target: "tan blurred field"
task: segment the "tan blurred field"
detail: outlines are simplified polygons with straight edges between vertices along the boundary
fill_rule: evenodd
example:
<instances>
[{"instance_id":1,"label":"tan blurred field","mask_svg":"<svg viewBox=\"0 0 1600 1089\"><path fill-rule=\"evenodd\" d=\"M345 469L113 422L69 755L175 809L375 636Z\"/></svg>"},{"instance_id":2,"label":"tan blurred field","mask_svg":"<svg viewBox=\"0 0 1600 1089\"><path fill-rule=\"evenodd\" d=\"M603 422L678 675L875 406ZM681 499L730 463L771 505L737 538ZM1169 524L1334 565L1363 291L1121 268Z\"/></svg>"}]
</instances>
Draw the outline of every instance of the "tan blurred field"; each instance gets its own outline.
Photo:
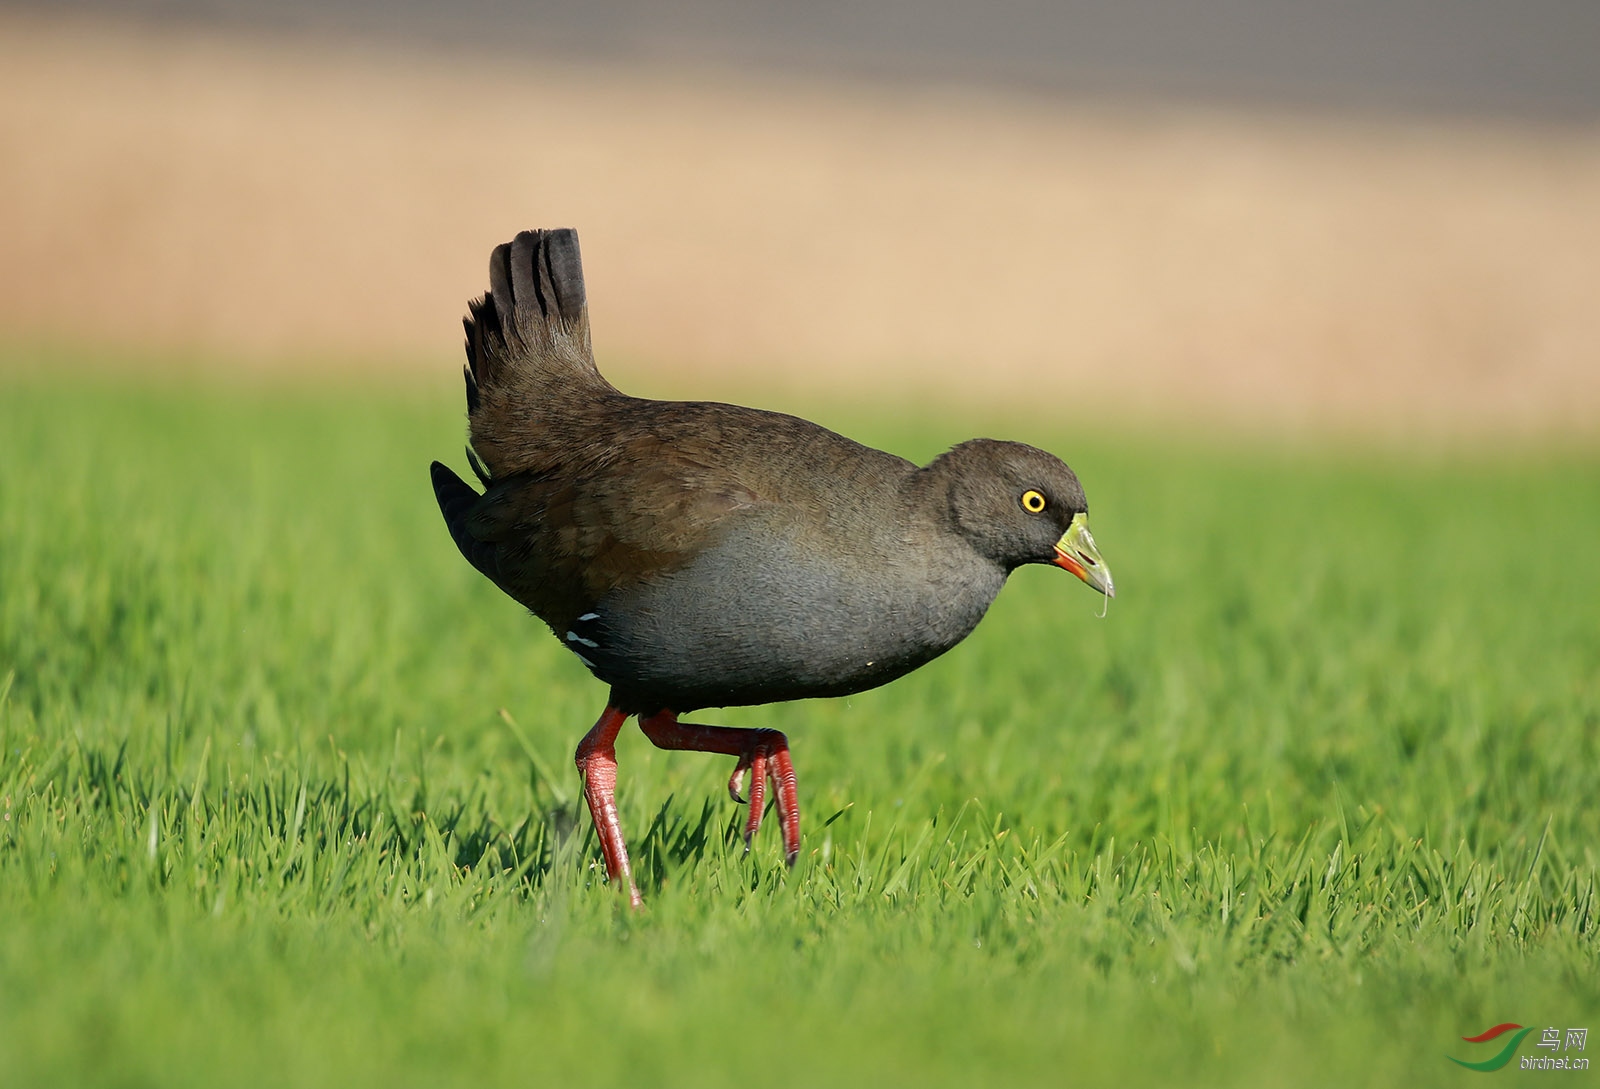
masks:
<instances>
[{"instance_id":1,"label":"tan blurred field","mask_svg":"<svg viewBox=\"0 0 1600 1089\"><path fill-rule=\"evenodd\" d=\"M1428 434L1594 434L1600 421L1600 127L1545 127L1228 113L1191 109L1075 104L1016 95L553 64L63 24L0 16L0 338L211 352L242 361L349 360L353 366L454 368L464 299L485 287L487 250L523 226L575 225L581 231L601 365L683 394L726 396L771 382L817 391L969 398L1083 416Z\"/></svg>"}]
</instances>

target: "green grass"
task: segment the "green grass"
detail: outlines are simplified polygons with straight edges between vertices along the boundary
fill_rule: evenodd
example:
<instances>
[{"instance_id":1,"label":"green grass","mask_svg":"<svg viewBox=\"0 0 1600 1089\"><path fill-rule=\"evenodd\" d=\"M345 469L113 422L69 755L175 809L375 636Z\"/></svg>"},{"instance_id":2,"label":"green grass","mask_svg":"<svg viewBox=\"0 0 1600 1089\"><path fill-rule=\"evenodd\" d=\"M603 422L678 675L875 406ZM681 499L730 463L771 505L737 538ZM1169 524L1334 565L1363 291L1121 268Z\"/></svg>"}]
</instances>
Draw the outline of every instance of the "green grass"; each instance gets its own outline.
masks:
<instances>
[{"instance_id":1,"label":"green grass","mask_svg":"<svg viewBox=\"0 0 1600 1089\"><path fill-rule=\"evenodd\" d=\"M788 730L800 772L805 842L799 866L784 873L774 826L741 858L723 758L654 751L631 726L620 745L621 809L648 905L635 915L602 882L569 755L605 693L533 620L466 567L445 536L426 481L428 459L463 460L457 389L238 388L92 379L0 378L0 1085L214 1085L1457 1084L1479 1077L1444 1058L1486 1056L1458 1039L1501 1021L1599 1029L1600 458L1466 453L1422 462L1350 451L1225 449L1182 440L1028 432L1079 468L1121 595L1110 607L1058 570L1020 571L977 633L948 657L885 689L843 700L701 714L701 720ZM827 420L919 458L971 432L960 420L886 421L844 409Z\"/></svg>"}]
</instances>

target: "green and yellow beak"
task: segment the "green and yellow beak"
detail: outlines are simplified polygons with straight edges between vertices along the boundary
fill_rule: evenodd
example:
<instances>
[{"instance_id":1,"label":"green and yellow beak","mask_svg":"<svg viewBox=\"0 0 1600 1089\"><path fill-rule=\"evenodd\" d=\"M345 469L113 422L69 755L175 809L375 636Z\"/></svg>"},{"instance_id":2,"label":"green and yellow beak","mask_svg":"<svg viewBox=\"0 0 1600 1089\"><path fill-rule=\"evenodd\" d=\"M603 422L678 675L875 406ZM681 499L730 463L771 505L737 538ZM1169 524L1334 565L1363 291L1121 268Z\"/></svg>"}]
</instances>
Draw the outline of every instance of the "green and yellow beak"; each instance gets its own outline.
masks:
<instances>
[{"instance_id":1,"label":"green and yellow beak","mask_svg":"<svg viewBox=\"0 0 1600 1089\"><path fill-rule=\"evenodd\" d=\"M1054 564L1070 572L1108 597L1115 597L1114 583L1109 569L1100 555L1088 527L1086 513L1078 513L1073 519L1068 529L1055 544Z\"/></svg>"}]
</instances>

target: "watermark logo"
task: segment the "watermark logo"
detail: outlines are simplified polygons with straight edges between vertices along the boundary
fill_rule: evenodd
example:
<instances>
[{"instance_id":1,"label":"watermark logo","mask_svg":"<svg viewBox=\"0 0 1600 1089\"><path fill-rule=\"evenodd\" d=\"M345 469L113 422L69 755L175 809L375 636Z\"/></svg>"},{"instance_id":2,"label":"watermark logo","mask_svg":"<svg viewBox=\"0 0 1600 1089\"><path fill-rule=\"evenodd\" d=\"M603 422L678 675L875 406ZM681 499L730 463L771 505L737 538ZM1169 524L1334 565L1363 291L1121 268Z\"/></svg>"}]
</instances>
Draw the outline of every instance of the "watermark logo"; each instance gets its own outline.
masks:
<instances>
[{"instance_id":1,"label":"watermark logo","mask_svg":"<svg viewBox=\"0 0 1600 1089\"><path fill-rule=\"evenodd\" d=\"M1519 1068L1526 1070L1588 1070L1588 1058L1571 1053L1586 1050L1587 1028L1570 1028L1563 1030L1554 1026L1542 1029L1535 1047L1549 1050L1554 1054L1522 1056ZM1447 1056L1452 1061L1465 1068L1482 1072L1497 1071L1508 1065L1526 1038L1536 1031L1536 1027L1507 1022L1495 1026L1475 1036L1462 1037L1466 1043L1483 1044L1511 1033L1494 1056L1478 1061L1473 1061Z\"/></svg>"}]
</instances>

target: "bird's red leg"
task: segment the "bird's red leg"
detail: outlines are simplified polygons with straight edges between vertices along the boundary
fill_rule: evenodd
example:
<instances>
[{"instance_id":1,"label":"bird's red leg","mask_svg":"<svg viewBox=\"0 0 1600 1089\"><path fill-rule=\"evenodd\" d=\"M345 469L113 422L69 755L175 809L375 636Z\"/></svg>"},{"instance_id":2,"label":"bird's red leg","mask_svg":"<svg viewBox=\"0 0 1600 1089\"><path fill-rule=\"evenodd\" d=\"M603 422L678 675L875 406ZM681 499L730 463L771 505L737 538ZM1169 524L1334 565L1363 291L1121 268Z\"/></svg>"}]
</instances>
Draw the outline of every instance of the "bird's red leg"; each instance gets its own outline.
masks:
<instances>
[{"instance_id":1,"label":"bird's red leg","mask_svg":"<svg viewBox=\"0 0 1600 1089\"><path fill-rule=\"evenodd\" d=\"M598 721L579 744L575 753L575 762L583 779L584 793L601 845L609 880L626 884L632 907L641 907L642 900L632 879L630 865L615 801L617 766L615 754L615 739L628 716L609 704Z\"/></svg>"},{"instance_id":2,"label":"bird's red leg","mask_svg":"<svg viewBox=\"0 0 1600 1089\"><path fill-rule=\"evenodd\" d=\"M740 790L746 770L751 773L749 808L744 835L747 850L762 821L766 789L769 779L774 790L782 833L787 864L793 867L800 850L800 819L797 795L797 782L786 737L780 731L680 723L675 712L664 710L653 715L640 717L640 727L653 744L663 749L700 751L737 756L738 763L729 781L729 793L737 803L745 801Z\"/></svg>"}]
</instances>

